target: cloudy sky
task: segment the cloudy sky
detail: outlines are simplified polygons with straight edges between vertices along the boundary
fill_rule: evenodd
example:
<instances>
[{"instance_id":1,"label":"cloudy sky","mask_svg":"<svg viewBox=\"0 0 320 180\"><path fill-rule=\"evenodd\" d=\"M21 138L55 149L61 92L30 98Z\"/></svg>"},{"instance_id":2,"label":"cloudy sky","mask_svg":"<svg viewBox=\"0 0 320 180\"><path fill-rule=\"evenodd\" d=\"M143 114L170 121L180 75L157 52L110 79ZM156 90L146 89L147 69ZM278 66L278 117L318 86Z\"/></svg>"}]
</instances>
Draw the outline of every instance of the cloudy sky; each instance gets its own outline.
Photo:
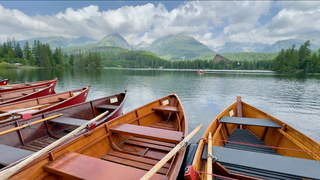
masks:
<instances>
[{"instance_id":1,"label":"cloudy sky","mask_svg":"<svg viewBox=\"0 0 320 180\"><path fill-rule=\"evenodd\" d=\"M180 33L193 37L204 44L213 47L221 46L226 42L258 42L272 44L279 40L294 38L302 33L313 31L320 31L320 1L89 1L4 1L0 1L0 39L3 43L8 37L15 37L16 41L38 37L57 36L63 36L69 38L76 38L81 36L85 36L99 40L108 34L116 32L120 34L131 44L137 44L142 41L151 43L156 39L172 34Z\"/></svg>"}]
</instances>

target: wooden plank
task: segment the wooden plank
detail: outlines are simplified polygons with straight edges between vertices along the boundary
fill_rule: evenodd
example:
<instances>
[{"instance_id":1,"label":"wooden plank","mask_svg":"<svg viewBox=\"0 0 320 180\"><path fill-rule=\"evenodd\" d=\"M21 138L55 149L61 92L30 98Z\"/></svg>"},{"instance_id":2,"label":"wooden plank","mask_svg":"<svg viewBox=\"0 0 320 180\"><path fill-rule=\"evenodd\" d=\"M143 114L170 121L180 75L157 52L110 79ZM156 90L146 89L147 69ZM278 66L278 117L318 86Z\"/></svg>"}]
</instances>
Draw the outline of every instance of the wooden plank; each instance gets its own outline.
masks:
<instances>
[{"instance_id":1,"label":"wooden plank","mask_svg":"<svg viewBox=\"0 0 320 180\"><path fill-rule=\"evenodd\" d=\"M220 120L220 123L228 123L232 124L247 125L260 126L265 127L280 128L282 127L273 121L269 119L264 119L250 118L232 117L227 116L223 116Z\"/></svg>"},{"instance_id":2,"label":"wooden plank","mask_svg":"<svg viewBox=\"0 0 320 180\"><path fill-rule=\"evenodd\" d=\"M0 145L0 164L6 166L23 158L29 155L35 153L32 151L26 150L13 147L1 144Z\"/></svg>"},{"instance_id":3,"label":"wooden plank","mask_svg":"<svg viewBox=\"0 0 320 180\"><path fill-rule=\"evenodd\" d=\"M174 130L173 126L172 128L168 127L155 125L154 124L149 126L150 127L161 129L164 129L174 131Z\"/></svg>"},{"instance_id":4,"label":"wooden plank","mask_svg":"<svg viewBox=\"0 0 320 180\"><path fill-rule=\"evenodd\" d=\"M115 156L117 157L131 160L152 165L154 165L158 163L158 160L151 159L144 157L133 155L129 154L116 151L112 151L107 154L111 156ZM169 168L170 164L168 163L167 163L162 166L165 168Z\"/></svg>"},{"instance_id":5,"label":"wooden plank","mask_svg":"<svg viewBox=\"0 0 320 180\"><path fill-rule=\"evenodd\" d=\"M128 144L139 146L145 147L158 150L167 151L169 151L173 148L157 145L151 144L143 142L134 141L130 140L126 140L125 143Z\"/></svg>"},{"instance_id":6,"label":"wooden plank","mask_svg":"<svg viewBox=\"0 0 320 180\"><path fill-rule=\"evenodd\" d=\"M117 157L108 155L105 155L102 159L109 161L110 161L121 164L133 167L140 169L146 170L150 170L153 166L153 165L142 163L135 161L130 160ZM165 175L168 169L166 168L162 168L157 172L164 175Z\"/></svg>"},{"instance_id":7,"label":"wooden plank","mask_svg":"<svg viewBox=\"0 0 320 180\"><path fill-rule=\"evenodd\" d=\"M152 110L155 111L169 112L178 113L180 112L178 108L175 106L156 106L158 107L153 107Z\"/></svg>"},{"instance_id":8,"label":"wooden plank","mask_svg":"<svg viewBox=\"0 0 320 180\"><path fill-rule=\"evenodd\" d=\"M131 135L139 137L147 138L156 140L174 143L179 143L182 138L183 134L183 132L172 131L168 130L161 129L149 127L140 126L129 124L119 124L115 126L110 128L110 131L114 133L117 133Z\"/></svg>"},{"instance_id":9,"label":"wooden plank","mask_svg":"<svg viewBox=\"0 0 320 180\"><path fill-rule=\"evenodd\" d=\"M71 152L72 153L68 153L60 159L48 164L44 166L44 170L53 174L55 174L66 178L75 179L101 180L105 180L106 179L111 180L115 180L124 179L129 180L138 179L144 175L147 171L127 166L99 159ZM158 174L154 175L154 179L164 180L168 179L168 177Z\"/></svg>"},{"instance_id":10,"label":"wooden plank","mask_svg":"<svg viewBox=\"0 0 320 180\"><path fill-rule=\"evenodd\" d=\"M169 147L173 147L171 148L175 147L175 144L171 143L164 142L153 140L143 138L135 137L133 137L133 136L129 138L132 140L139 141L148 143L160 145Z\"/></svg>"},{"instance_id":11,"label":"wooden plank","mask_svg":"<svg viewBox=\"0 0 320 180\"><path fill-rule=\"evenodd\" d=\"M246 167L253 168L261 169L269 171L282 173L306 178L317 179L320 177L320 161L310 160L290 157L253 152L234 149L216 146L212 146L213 155L217 157L219 162L233 164ZM207 159L207 149L206 144L202 155L202 159Z\"/></svg>"}]
</instances>

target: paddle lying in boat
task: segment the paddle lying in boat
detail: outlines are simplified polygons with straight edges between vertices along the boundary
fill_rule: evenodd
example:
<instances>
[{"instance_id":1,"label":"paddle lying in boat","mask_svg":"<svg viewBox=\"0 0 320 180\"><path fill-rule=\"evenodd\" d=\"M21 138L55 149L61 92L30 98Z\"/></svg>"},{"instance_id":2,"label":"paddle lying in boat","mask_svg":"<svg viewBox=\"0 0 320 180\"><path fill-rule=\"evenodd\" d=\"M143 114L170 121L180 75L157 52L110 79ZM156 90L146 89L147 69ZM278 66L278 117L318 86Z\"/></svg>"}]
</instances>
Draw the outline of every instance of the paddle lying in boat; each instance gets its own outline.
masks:
<instances>
[{"instance_id":1,"label":"paddle lying in boat","mask_svg":"<svg viewBox=\"0 0 320 180\"><path fill-rule=\"evenodd\" d=\"M19 119L2 124L0 128L0 169L18 160L42 149L53 142L99 115L106 111L110 112L90 127L91 129L104 123L121 115L126 98L126 91L123 93L115 94L110 96L70 106L44 113L38 114L27 120ZM62 116L57 117L56 116L63 114ZM23 129L16 127L24 127ZM53 120L52 117L55 117Z\"/></svg>"},{"instance_id":2,"label":"paddle lying in boat","mask_svg":"<svg viewBox=\"0 0 320 180\"><path fill-rule=\"evenodd\" d=\"M0 105L14 102L21 101L34 98L45 96L52 94L55 94L54 88L55 90L56 83L51 83L53 84L41 86L35 87L12 91L1 93L0 94Z\"/></svg>"},{"instance_id":3,"label":"paddle lying in boat","mask_svg":"<svg viewBox=\"0 0 320 180\"><path fill-rule=\"evenodd\" d=\"M40 86L49 85L53 83L55 83L56 85L56 83L58 79L58 78L53 79L55 80L49 80L34 82L23 83L17 84L4 85L0 85L0 93L11 91L25 89L25 88L36 87Z\"/></svg>"},{"instance_id":4,"label":"paddle lying in boat","mask_svg":"<svg viewBox=\"0 0 320 180\"><path fill-rule=\"evenodd\" d=\"M65 107L79 103L83 102L86 100L90 86L87 86L89 87L68 91L64 92L47 96L21 101L11 103L0 105L0 126L1 128L1 124L10 121L14 120L19 118L25 114L29 114L33 115L42 113ZM47 105L40 107L36 108L32 108L33 107L38 106L41 105Z\"/></svg>"},{"instance_id":5,"label":"paddle lying in boat","mask_svg":"<svg viewBox=\"0 0 320 180\"><path fill-rule=\"evenodd\" d=\"M217 178L222 176L235 179L250 179L254 180L259 179L320 179L320 144L283 122L241 101L241 96L238 100L217 116L210 124L202 136L202 138L199 142L192 164L186 168L185 179L206 179L206 173L210 173L206 169L208 158L212 159L212 176ZM210 132L213 135L212 140L213 145L208 147L208 136ZM208 149L212 150L212 154L208 153Z\"/></svg>"},{"instance_id":6,"label":"paddle lying in boat","mask_svg":"<svg viewBox=\"0 0 320 180\"><path fill-rule=\"evenodd\" d=\"M9 80L9 78L1 80L0 81L0 85L7 85L7 84Z\"/></svg>"},{"instance_id":7,"label":"paddle lying in boat","mask_svg":"<svg viewBox=\"0 0 320 180\"><path fill-rule=\"evenodd\" d=\"M54 149L42 156L36 159L11 177L13 179L18 179L22 178L29 179L65 178L72 179L139 179L180 142L188 133L187 121L184 110L177 96L173 94L155 101L129 112L102 125ZM151 179L176 179L186 150L182 149L166 163L162 167Z\"/></svg>"}]
</instances>

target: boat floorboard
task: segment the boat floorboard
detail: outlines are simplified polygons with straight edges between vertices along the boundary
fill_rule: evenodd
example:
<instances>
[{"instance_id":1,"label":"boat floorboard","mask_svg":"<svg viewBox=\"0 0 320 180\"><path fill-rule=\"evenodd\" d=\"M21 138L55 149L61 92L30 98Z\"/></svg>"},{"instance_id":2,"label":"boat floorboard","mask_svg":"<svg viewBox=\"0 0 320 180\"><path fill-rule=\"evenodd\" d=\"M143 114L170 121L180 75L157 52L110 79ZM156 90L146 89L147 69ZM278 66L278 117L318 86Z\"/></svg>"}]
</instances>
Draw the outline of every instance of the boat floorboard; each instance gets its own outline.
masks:
<instances>
[{"instance_id":1,"label":"boat floorboard","mask_svg":"<svg viewBox=\"0 0 320 180\"><path fill-rule=\"evenodd\" d=\"M35 140L30 143L29 143L26 145L21 147L21 149L24 149L37 152L38 151L44 148L57 140L58 139L56 139L52 137L46 136L44 137L43 137L39 139Z\"/></svg>"}]
</instances>

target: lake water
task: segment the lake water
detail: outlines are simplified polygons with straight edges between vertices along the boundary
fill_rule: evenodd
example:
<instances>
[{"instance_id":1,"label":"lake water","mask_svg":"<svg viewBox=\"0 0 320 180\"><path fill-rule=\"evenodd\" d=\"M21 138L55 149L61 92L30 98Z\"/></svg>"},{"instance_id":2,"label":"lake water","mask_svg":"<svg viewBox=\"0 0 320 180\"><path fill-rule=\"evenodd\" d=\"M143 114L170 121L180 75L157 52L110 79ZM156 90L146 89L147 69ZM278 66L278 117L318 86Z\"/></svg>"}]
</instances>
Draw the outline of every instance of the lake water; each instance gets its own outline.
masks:
<instances>
[{"instance_id":1,"label":"lake water","mask_svg":"<svg viewBox=\"0 0 320 180\"><path fill-rule=\"evenodd\" d=\"M135 69L104 69L100 70L86 69L0 69L0 79L10 77L10 83L18 83L53 79L58 76L58 82L56 88L56 92L61 92L84 87L91 85L88 100L94 99L128 90L128 97L124 109L124 113L167 95L175 91L181 100L187 115L189 126L189 133L201 123L205 126L200 131L192 140L193 143L200 138L206 127L213 119L217 115L232 103L236 101L236 96L242 96L243 101L285 122L317 141L320 142L320 75L301 75L277 74L272 72L262 71L213 71L200 75L194 71Z\"/></svg>"}]
</instances>

